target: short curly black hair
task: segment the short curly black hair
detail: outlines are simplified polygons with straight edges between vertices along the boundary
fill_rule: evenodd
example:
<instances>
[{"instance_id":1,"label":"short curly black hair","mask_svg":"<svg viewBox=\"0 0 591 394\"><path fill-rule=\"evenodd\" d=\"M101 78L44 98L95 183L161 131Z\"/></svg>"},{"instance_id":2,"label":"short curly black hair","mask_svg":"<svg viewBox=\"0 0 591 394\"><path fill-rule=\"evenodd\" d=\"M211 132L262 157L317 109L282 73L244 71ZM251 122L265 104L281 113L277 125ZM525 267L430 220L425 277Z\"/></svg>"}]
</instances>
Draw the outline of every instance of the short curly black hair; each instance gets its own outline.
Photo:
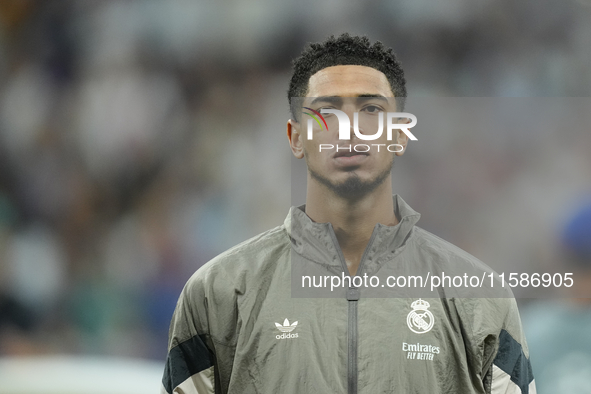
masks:
<instances>
[{"instance_id":1,"label":"short curly black hair","mask_svg":"<svg viewBox=\"0 0 591 394\"><path fill-rule=\"evenodd\" d=\"M404 74L400 64L391 48L387 48L378 40L372 45L367 36L353 36L345 33L336 38L332 35L323 42L317 43L310 43L304 50L299 57L293 61L293 72L288 91L288 98L293 119L297 119L297 111L292 102L293 97L305 97L307 93L309 80L312 75L325 68L340 65L359 65L371 67L384 73L397 100L398 107L403 111L406 95L407 97Z\"/></svg>"}]
</instances>

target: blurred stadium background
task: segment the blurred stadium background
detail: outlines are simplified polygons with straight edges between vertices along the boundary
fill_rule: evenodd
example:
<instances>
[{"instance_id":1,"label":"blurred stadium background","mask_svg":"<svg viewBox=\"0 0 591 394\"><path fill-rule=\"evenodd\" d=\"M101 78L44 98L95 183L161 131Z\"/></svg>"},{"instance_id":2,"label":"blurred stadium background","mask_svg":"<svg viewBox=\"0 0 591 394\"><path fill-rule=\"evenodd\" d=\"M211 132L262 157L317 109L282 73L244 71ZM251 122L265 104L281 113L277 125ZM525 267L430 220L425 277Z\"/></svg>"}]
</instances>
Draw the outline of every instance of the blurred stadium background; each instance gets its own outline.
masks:
<instances>
[{"instance_id":1,"label":"blurred stadium background","mask_svg":"<svg viewBox=\"0 0 591 394\"><path fill-rule=\"evenodd\" d=\"M581 97L588 109L591 86L591 0L538 0L290 1L57 1L1 0L0 5L0 360L55 356L104 357L149 361L164 365L169 320L182 287L193 271L224 249L281 223L292 203L290 177L291 154L284 134L288 112L286 96L291 61L307 43L338 33L366 34L395 48L406 72L410 97ZM458 149L418 150L400 159L395 175L395 188L422 216L419 225L462 247L492 266L506 267L520 261L520 273L563 266L565 260L563 229L591 194L591 129L554 131L540 136L519 134L490 144L488 139L472 138L461 141L445 136ZM591 319L574 328L584 338L591 337ZM524 311L537 304L520 299ZM0 363L0 376L8 371L5 363ZM582 353L588 362L591 369L591 353Z\"/></svg>"}]
</instances>

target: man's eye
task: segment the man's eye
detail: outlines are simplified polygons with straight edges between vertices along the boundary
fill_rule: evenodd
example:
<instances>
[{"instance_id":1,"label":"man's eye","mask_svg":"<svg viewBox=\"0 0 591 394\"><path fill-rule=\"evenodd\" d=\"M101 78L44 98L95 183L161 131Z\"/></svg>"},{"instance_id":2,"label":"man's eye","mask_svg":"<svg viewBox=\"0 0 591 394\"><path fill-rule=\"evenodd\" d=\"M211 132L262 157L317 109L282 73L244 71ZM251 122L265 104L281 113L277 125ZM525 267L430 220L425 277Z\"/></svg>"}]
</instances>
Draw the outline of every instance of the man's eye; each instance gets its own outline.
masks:
<instances>
[{"instance_id":1,"label":"man's eye","mask_svg":"<svg viewBox=\"0 0 591 394\"><path fill-rule=\"evenodd\" d=\"M322 107L317 110L318 112L319 113L323 115L321 116L325 116L324 117L332 115L331 113L323 113L322 111L326 109L335 109L332 107Z\"/></svg>"},{"instance_id":2,"label":"man's eye","mask_svg":"<svg viewBox=\"0 0 591 394\"><path fill-rule=\"evenodd\" d=\"M383 110L380 107L372 105L371 105L364 108L364 111L371 113L377 113Z\"/></svg>"}]
</instances>

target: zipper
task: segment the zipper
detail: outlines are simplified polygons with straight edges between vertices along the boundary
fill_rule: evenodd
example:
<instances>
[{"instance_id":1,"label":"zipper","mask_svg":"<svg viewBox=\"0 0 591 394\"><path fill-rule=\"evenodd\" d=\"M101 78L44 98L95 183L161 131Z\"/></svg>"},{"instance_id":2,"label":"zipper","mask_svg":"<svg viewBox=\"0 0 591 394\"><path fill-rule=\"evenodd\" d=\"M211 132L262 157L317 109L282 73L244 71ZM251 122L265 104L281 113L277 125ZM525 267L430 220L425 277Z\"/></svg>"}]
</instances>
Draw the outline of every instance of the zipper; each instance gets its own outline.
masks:
<instances>
[{"instance_id":1,"label":"zipper","mask_svg":"<svg viewBox=\"0 0 591 394\"><path fill-rule=\"evenodd\" d=\"M352 286L346 291L346 298L348 302L348 326L347 337L348 343L347 372L347 390L348 394L358 394L358 367L357 363L358 359L358 301L360 298L360 290ZM344 272L351 277L343 254L335 234L332 224L329 223L329 232L342 264ZM375 226L374 229L363 254L355 276L361 276L364 261L367 254L371 247L377 232Z\"/></svg>"},{"instance_id":2,"label":"zipper","mask_svg":"<svg viewBox=\"0 0 591 394\"><path fill-rule=\"evenodd\" d=\"M359 290L351 288L347 290L348 310L348 358L347 362L348 366L348 394L357 394L358 390L358 367L357 363L358 355L357 356L358 337L357 326Z\"/></svg>"}]
</instances>

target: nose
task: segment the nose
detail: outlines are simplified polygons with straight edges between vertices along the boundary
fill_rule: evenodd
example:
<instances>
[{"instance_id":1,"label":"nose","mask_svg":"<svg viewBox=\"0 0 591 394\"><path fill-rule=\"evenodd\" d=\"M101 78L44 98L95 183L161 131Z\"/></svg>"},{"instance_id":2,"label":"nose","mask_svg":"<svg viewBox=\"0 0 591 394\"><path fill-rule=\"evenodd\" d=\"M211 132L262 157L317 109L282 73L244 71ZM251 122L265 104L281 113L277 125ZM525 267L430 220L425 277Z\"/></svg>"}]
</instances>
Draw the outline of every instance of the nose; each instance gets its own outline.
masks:
<instances>
[{"instance_id":1,"label":"nose","mask_svg":"<svg viewBox=\"0 0 591 394\"><path fill-rule=\"evenodd\" d=\"M357 125L358 125L357 130L358 130L356 134L355 131L355 121L353 117L351 117L350 133L352 141L353 140L360 140L359 136L357 134L365 135L364 129L358 122Z\"/></svg>"},{"instance_id":2,"label":"nose","mask_svg":"<svg viewBox=\"0 0 591 394\"><path fill-rule=\"evenodd\" d=\"M360 140L355 133L355 123L356 125L355 119L358 114L359 109L356 101L351 103L347 103L343 106L341 110L345 113L349 120L349 132L352 139ZM365 134L363 125L359 125L358 130L359 134ZM356 123L359 124L359 122Z\"/></svg>"}]
</instances>

